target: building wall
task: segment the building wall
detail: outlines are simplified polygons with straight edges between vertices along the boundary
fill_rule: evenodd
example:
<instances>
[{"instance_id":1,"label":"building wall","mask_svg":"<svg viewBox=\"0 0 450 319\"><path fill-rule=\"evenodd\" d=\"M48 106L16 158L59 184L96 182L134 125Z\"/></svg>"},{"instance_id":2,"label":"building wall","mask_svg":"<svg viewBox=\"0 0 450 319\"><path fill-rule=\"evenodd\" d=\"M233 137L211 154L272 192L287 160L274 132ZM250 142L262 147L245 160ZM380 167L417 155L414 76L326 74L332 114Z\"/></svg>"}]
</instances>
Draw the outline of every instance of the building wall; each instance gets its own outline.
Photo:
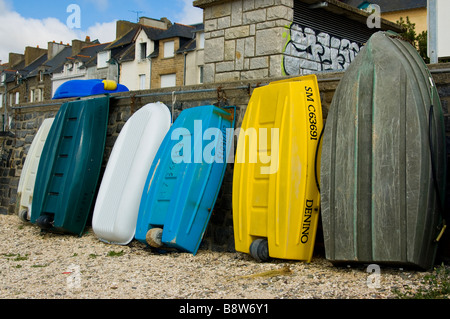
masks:
<instances>
[{"instance_id":1,"label":"building wall","mask_svg":"<svg viewBox=\"0 0 450 319\"><path fill-rule=\"evenodd\" d=\"M201 84L200 79L200 67L204 67L204 46L200 48L200 35L199 31L196 35L197 39L197 46L196 50L187 53L186 59L185 70L185 85L190 85Z\"/></svg>"},{"instance_id":2,"label":"building wall","mask_svg":"<svg viewBox=\"0 0 450 319\"><path fill-rule=\"evenodd\" d=\"M7 83L6 88L8 92L6 95L6 101L7 115L5 118L5 113L2 109L1 113L2 113L0 126L3 128L4 126L7 130L12 120L10 108L32 102L31 90L35 91L34 102L40 102L46 100L50 100L52 96L52 82L49 75L44 75L43 81L40 81L39 76L22 79L19 84L15 81ZM1 97L2 101L0 105L5 105L5 92L4 94L5 87L1 85L0 89L2 93ZM40 96L37 95L38 90L41 90ZM16 94L19 94L19 100L16 99Z\"/></svg>"},{"instance_id":3,"label":"building wall","mask_svg":"<svg viewBox=\"0 0 450 319\"><path fill-rule=\"evenodd\" d=\"M19 95L19 104L29 103L31 96L31 90L42 89L43 96L41 97L40 101L50 99L52 95L51 82L50 76L45 75L43 81L39 81L39 77L32 77L22 80L18 87L16 82L11 82L7 84L8 91L7 98L7 106L16 105L16 100L14 96L18 91Z\"/></svg>"},{"instance_id":4,"label":"building wall","mask_svg":"<svg viewBox=\"0 0 450 319\"><path fill-rule=\"evenodd\" d=\"M145 75L145 86L150 89L150 69L151 65L149 61L140 61L142 62L134 61L129 62L124 62L121 64L121 68L120 83L128 87L130 91L140 90L140 84L139 75Z\"/></svg>"},{"instance_id":5,"label":"building wall","mask_svg":"<svg viewBox=\"0 0 450 319\"><path fill-rule=\"evenodd\" d=\"M174 53L180 48L180 38L167 38L169 39L159 40L159 56L152 59L151 88L161 88L161 76L163 75L176 74L176 86L182 86L184 83L184 63L185 63L183 54L176 54L172 57L164 58L164 43L174 41Z\"/></svg>"},{"instance_id":6,"label":"building wall","mask_svg":"<svg viewBox=\"0 0 450 319\"><path fill-rule=\"evenodd\" d=\"M369 37L367 25L363 22L368 18L358 10L349 8L341 9L341 2L333 2L333 9L323 11L326 15L318 16L312 15L320 10L310 9L308 3L301 2L302 6L296 7L301 3L293 0L230 0L226 1L198 0L193 3L204 9L205 47L204 65L205 83L210 83L257 78L267 78L285 75L301 75L321 71L332 71L345 70L359 52L364 43L358 43L345 37L345 32L339 36L327 31L313 29L312 25L319 29L321 25L329 27L336 18L337 28L349 28L353 31L348 33L358 33L357 41L365 42L362 38ZM297 18L300 12L309 17L312 21ZM384 20L382 28L387 28ZM341 10L347 10L345 15ZM351 15L352 19L345 16Z\"/></svg>"},{"instance_id":7,"label":"building wall","mask_svg":"<svg viewBox=\"0 0 450 319\"><path fill-rule=\"evenodd\" d=\"M151 61L148 59L140 59L140 53L141 55L140 47L141 43L147 43L146 50L147 56L154 51L155 46L154 41L150 40L146 34L142 29L136 39L135 56L134 61L121 62L120 79L120 83L128 87L130 91L141 90L141 85L140 76L143 75L145 76L145 89L154 88L151 84Z\"/></svg>"},{"instance_id":8,"label":"building wall","mask_svg":"<svg viewBox=\"0 0 450 319\"><path fill-rule=\"evenodd\" d=\"M24 98L23 103L32 102L37 102L45 100L50 100L52 97L52 84L51 79L49 75L44 75L43 77L43 81L40 81L40 80L39 76L27 79L27 94L26 101ZM39 99L38 95L36 94L36 90L42 90L43 95ZM34 97L34 101L31 100L31 90L35 90Z\"/></svg>"},{"instance_id":9,"label":"building wall","mask_svg":"<svg viewBox=\"0 0 450 319\"><path fill-rule=\"evenodd\" d=\"M242 79L276 77L282 75L282 53L286 40L286 26L290 25L293 19L293 0L276 1L272 0L234 0L213 5L204 8L205 46L204 67L205 83L221 82Z\"/></svg>"},{"instance_id":10,"label":"building wall","mask_svg":"<svg viewBox=\"0 0 450 319\"><path fill-rule=\"evenodd\" d=\"M395 23L400 20L401 16L406 22L406 17L410 17L409 18L411 22L417 24L415 25L416 35L428 30L427 19L427 8L420 8L416 9L406 10L382 13L382 18L390 21Z\"/></svg>"},{"instance_id":11,"label":"building wall","mask_svg":"<svg viewBox=\"0 0 450 319\"><path fill-rule=\"evenodd\" d=\"M200 84L200 70L199 68L203 66L203 60L204 52L205 51L201 50L200 51L196 51L188 53L186 56L185 82L185 85L191 85Z\"/></svg>"}]
</instances>

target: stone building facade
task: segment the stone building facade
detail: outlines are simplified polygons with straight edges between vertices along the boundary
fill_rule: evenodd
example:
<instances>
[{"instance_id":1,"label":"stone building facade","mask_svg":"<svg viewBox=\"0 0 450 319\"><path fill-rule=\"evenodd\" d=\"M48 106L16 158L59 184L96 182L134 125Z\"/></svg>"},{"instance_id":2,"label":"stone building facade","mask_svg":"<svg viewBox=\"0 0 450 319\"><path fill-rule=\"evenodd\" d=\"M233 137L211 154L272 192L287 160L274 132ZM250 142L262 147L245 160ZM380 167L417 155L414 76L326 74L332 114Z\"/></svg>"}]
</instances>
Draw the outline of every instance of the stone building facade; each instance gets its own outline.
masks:
<instances>
[{"instance_id":1,"label":"stone building facade","mask_svg":"<svg viewBox=\"0 0 450 319\"><path fill-rule=\"evenodd\" d=\"M370 35L379 30L392 30L397 32L402 31L396 24L380 19L379 29L370 29L367 24L370 14L336 0L321 2L313 0L196 0L193 5L203 9L205 34L204 78L206 83L274 77L286 75L299 75L323 71L337 71L346 69Z\"/></svg>"},{"instance_id":2,"label":"stone building facade","mask_svg":"<svg viewBox=\"0 0 450 319\"><path fill-rule=\"evenodd\" d=\"M158 88L162 87L162 83L164 76L168 77L173 76L175 80L174 86L183 86L184 72L184 56L180 54L174 54L180 47L180 37L172 37L174 38L169 38L159 41L159 55L158 55L152 59L151 88ZM169 47L164 44L170 42L174 43L171 47L173 52L169 53L164 51Z\"/></svg>"},{"instance_id":3,"label":"stone building facade","mask_svg":"<svg viewBox=\"0 0 450 319\"><path fill-rule=\"evenodd\" d=\"M43 72L37 72L30 76L30 72L35 70L47 60L47 49L43 49L38 47L26 47L23 55L11 53L9 60L14 61L9 63L8 68L5 73L5 80L2 84L6 87L6 105L11 106L22 103L25 103L38 100L38 101L42 101L51 97L51 79Z\"/></svg>"},{"instance_id":4,"label":"stone building facade","mask_svg":"<svg viewBox=\"0 0 450 319\"><path fill-rule=\"evenodd\" d=\"M275 77L281 75L282 49L285 40L282 35L286 32L285 26L291 24L293 17L293 12L291 8L293 0L240 0L236 1L195 1L194 5L204 8L205 45L204 68L204 79L205 83L219 82L243 79Z\"/></svg>"}]
</instances>

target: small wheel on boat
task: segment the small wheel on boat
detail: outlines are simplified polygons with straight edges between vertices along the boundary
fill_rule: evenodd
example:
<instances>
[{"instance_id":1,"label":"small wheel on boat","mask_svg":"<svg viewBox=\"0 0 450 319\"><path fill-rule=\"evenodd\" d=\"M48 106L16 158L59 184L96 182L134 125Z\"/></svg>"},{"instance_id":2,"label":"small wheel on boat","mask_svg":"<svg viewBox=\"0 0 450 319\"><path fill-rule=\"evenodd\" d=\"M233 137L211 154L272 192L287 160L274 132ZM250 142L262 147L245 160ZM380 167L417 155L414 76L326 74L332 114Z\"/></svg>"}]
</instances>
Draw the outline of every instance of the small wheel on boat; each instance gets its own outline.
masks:
<instances>
[{"instance_id":1,"label":"small wheel on boat","mask_svg":"<svg viewBox=\"0 0 450 319\"><path fill-rule=\"evenodd\" d=\"M253 241L250 246L250 255L258 261L263 262L267 261L270 259L268 249L268 243L267 239L261 239L261 238Z\"/></svg>"},{"instance_id":2,"label":"small wheel on boat","mask_svg":"<svg viewBox=\"0 0 450 319\"><path fill-rule=\"evenodd\" d=\"M36 224L42 229L49 229L53 227L53 219L51 216L45 215L41 215L43 216L38 217L36 221Z\"/></svg>"},{"instance_id":3,"label":"small wheel on boat","mask_svg":"<svg viewBox=\"0 0 450 319\"><path fill-rule=\"evenodd\" d=\"M153 228L149 230L146 235L146 241L149 245L153 247L158 248L162 246L162 235L163 229L159 228Z\"/></svg>"},{"instance_id":4,"label":"small wheel on boat","mask_svg":"<svg viewBox=\"0 0 450 319\"><path fill-rule=\"evenodd\" d=\"M23 221L24 222L29 222L28 215L28 211L26 209L22 209L24 210L19 211L18 215L19 219Z\"/></svg>"}]
</instances>

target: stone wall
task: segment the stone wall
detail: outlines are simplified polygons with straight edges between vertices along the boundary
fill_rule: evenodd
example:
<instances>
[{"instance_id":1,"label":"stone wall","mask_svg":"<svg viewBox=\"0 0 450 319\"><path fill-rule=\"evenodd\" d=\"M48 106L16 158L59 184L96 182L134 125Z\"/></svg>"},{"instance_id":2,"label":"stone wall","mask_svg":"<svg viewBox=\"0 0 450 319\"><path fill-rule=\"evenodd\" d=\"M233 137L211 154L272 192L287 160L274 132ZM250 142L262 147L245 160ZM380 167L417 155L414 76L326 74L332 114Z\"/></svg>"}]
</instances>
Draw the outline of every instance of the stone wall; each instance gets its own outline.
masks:
<instances>
[{"instance_id":1,"label":"stone wall","mask_svg":"<svg viewBox=\"0 0 450 319\"><path fill-rule=\"evenodd\" d=\"M293 17L293 0L235 0L209 6L204 8L205 44L205 56L204 79L205 83L211 83L237 80L258 79L281 76L282 50L285 43L286 27L291 24Z\"/></svg>"},{"instance_id":2,"label":"stone wall","mask_svg":"<svg viewBox=\"0 0 450 319\"><path fill-rule=\"evenodd\" d=\"M111 99L107 138L103 167L105 167L112 149L119 133L130 116L145 104L160 101L166 104L173 112L175 119L183 109L197 106L214 104L224 106L233 105L237 106L236 127L240 127L250 98L253 91L256 87L267 84L267 80L261 80L238 81L216 84L210 84L123 93L116 95ZM4 137L0 139L1 145L0 180L0 214L14 214L17 192L17 188L23 164L33 138L44 119L55 116L63 100L59 102L53 101L47 101L48 105L36 104L27 104L20 108L15 108L12 129L13 137ZM234 251L234 241L232 223L232 194L233 164L229 163L227 168L225 178L204 239L203 247L218 251L224 250L229 251ZM440 94L445 115L447 135L447 152L450 152L450 117L449 113L450 99L450 63L430 66ZM343 72L337 73L327 73L318 75L320 93L325 120L335 91ZM450 232L446 232L447 242L450 248ZM450 187L448 187L446 198L450 200ZM269 81L274 81L281 78L273 78ZM450 177L447 184L450 185Z\"/></svg>"}]
</instances>

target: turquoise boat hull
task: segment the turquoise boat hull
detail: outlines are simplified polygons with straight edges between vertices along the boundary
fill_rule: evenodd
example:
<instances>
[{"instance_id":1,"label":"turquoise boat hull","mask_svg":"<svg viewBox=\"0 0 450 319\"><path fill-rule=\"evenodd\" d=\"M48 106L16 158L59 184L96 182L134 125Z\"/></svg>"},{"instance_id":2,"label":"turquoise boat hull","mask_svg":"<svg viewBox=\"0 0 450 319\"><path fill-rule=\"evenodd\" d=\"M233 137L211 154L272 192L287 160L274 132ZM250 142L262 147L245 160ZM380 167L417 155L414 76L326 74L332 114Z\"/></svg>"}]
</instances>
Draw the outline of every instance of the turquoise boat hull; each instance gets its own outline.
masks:
<instances>
[{"instance_id":1,"label":"turquoise boat hull","mask_svg":"<svg viewBox=\"0 0 450 319\"><path fill-rule=\"evenodd\" d=\"M147 236L149 231L153 229L162 231L160 245L196 254L198 250L211 215L224 177L233 134L235 111L234 107L225 109L210 105L197 107L184 110L179 116L167 134L159 149L150 169L143 192L139 209L135 238L139 241L149 244Z\"/></svg>"}]
</instances>

